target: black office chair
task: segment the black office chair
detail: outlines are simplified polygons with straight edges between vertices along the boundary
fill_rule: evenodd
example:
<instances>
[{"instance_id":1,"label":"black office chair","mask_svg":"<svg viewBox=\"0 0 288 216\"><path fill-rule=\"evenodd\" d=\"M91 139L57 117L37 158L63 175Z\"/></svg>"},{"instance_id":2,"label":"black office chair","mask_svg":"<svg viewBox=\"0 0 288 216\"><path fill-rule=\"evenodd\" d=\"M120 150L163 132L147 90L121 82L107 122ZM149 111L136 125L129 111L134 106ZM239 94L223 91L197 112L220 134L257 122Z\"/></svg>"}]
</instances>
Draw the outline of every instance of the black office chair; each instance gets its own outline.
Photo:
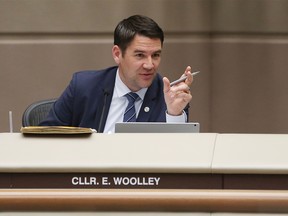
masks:
<instances>
[{"instance_id":1,"label":"black office chair","mask_svg":"<svg viewBox=\"0 0 288 216\"><path fill-rule=\"evenodd\" d=\"M41 121L45 119L49 112L56 99L50 99L48 100L44 100L33 103L27 107L27 108L24 112L22 118L22 125L23 127L30 126L37 126Z\"/></svg>"}]
</instances>

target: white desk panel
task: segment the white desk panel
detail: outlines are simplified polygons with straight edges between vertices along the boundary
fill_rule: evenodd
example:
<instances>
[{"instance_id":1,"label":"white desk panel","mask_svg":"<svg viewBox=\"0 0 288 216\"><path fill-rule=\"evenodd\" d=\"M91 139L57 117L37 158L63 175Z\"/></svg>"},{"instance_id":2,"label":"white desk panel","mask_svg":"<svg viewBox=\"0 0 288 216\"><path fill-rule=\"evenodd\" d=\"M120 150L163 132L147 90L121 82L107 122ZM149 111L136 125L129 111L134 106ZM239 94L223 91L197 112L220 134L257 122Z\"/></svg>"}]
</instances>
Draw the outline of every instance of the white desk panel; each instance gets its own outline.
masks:
<instances>
[{"instance_id":1,"label":"white desk panel","mask_svg":"<svg viewBox=\"0 0 288 216\"><path fill-rule=\"evenodd\" d=\"M0 172L101 172L156 172L160 173L165 172L200 173L211 173L211 166L216 134L189 134L185 133L177 134L95 134L83 137L77 136L24 136L19 133L0 133Z\"/></svg>"},{"instance_id":2,"label":"white desk panel","mask_svg":"<svg viewBox=\"0 0 288 216\"><path fill-rule=\"evenodd\" d=\"M256 174L288 174L288 135L280 134L218 134L217 137L215 147L214 158L212 164L212 169L213 173Z\"/></svg>"}]
</instances>

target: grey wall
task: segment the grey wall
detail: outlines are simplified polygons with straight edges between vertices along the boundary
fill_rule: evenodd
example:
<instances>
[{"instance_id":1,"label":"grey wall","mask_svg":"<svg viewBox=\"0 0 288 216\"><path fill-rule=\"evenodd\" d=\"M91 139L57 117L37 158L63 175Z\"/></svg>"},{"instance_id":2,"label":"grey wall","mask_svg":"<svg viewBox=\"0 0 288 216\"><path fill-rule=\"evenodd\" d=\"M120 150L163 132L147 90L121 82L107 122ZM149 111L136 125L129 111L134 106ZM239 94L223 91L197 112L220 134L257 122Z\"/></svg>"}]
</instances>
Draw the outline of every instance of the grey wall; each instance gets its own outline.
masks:
<instances>
[{"instance_id":1,"label":"grey wall","mask_svg":"<svg viewBox=\"0 0 288 216\"><path fill-rule=\"evenodd\" d=\"M288 1L282 0L120 0L0 0L0 96L1 100L0 111L0 132L9 131L8 112L13 110L14 130L19 132L23 110L31 103L38 100L58 97L67 85L75 71L86 69L100 69L114 64L111 54L113 31L115 26L120 20L133 14L142 14L150 16L158 22L166 33L162 63L160 73L175 80L184 70L187 65L191 65L194 70L201 70L201 74L196 77L192 87L193 93L190 121L197 121L201 123L201 131L210 132L286 133L288 128L286 123L288 119L288 103L285 97L288 89L286 84L288 64L287 60L288 46Z\"/></svg>"},{"instance_id":2,"label":"grey wall","mask_svg":"<svg viewBox=\"0 0 288 216\"><path fill-rule=\"evenodd\" d=\"M211 72L212 76L211 115L211 130L219 132L237 132L260 133L288 133L288 102L287 98L288 92L288 87L287 83L288 75L287 71L288 67L288 27L287 23L288 17L288 1L284 0L218 0L213 2L212 41L211 39L212 51L212 65Z\"/></svg>"}]
</instances>

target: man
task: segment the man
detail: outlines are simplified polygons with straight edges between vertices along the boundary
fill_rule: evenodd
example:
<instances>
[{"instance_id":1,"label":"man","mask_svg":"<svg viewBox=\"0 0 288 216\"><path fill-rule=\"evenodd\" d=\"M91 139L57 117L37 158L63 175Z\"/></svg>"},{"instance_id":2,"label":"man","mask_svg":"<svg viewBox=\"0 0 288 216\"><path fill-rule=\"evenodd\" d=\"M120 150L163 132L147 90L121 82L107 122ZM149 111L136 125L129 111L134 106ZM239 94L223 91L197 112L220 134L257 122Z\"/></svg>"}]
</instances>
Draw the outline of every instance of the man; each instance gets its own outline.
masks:
<instances>
[{"instance_id":1,"label":"man","mask_svg":"<svg viewBox=\"0 0 288 216\"><path fill-rule=\"evenodd\" d=\"M170 81L165 77L162 79L157 70L161 60L161 55L164 39L164 34L162 30L155 21L145 16L135 15L121 21L116 27L114 33L114 45L112 49L112 55L117 65L100 71L84 71L75 73L69 85L60 97L55 103L48 116L40 125L53 125L72 126L93 128L100 132L114 132L115 128L115 123L125 121L126 109L128 103L131 97L125 95L130 92L136 93L132 98L136 100L130 108L135 111L128 121L151 122L185 122L188 118L188 104L192 99L189 86L192 82L191 68L188 66L183 75L188 76L185 81L170 87Z\"/></svg>"}]
</instances>

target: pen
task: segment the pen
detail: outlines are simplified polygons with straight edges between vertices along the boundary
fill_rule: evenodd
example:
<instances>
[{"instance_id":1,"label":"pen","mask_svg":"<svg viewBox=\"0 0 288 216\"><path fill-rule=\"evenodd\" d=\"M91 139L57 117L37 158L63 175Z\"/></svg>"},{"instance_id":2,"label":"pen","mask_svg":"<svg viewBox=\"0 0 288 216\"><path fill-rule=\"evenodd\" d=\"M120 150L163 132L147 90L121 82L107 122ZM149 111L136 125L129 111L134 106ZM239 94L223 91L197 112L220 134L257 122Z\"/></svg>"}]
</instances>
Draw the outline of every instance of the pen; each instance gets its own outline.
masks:
<instances>
[{"instance_id":1,"label":"pen","mask_svg":"<svg viewBox=\"0 0 288 216\"><path fill-rule=\"evenodd\" d=\"M181 78L170 83L170 87L172 87L172 86L184 81L185 79L186 81L187 76L185 76ZM198 74L199 73L201 72L199 71L195 71L197 72L193 72L192 75L193 76Z\"/></svg>"}]
</instances>

